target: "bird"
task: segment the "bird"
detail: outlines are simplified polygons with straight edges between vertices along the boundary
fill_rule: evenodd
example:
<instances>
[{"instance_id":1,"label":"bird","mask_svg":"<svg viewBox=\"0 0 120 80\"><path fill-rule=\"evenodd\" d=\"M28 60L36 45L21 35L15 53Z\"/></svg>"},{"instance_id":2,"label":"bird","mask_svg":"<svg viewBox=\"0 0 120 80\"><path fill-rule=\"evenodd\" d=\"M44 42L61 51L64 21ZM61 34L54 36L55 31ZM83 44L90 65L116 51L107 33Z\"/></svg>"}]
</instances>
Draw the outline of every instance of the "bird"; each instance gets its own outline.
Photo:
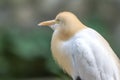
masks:
<instances>
[{"instance_id":1,"label":"bird","mask_svg":"<svg viewBox=\"0 0 120 80\"><path fill-rule=\"evenodd\" d=\"M83 24L74 13L68 11L64 11L59 13L58 14L53 20L49 20L41 22L37 25L42 26L47 26L53 29L53 32L51 42L51 48L52 54L54 59L63 70L65 72L74 80L120 80L120 63L119 58L115 53L108 42L107 41L102 35L95 30Z\"/></svg>"}]
</instances>

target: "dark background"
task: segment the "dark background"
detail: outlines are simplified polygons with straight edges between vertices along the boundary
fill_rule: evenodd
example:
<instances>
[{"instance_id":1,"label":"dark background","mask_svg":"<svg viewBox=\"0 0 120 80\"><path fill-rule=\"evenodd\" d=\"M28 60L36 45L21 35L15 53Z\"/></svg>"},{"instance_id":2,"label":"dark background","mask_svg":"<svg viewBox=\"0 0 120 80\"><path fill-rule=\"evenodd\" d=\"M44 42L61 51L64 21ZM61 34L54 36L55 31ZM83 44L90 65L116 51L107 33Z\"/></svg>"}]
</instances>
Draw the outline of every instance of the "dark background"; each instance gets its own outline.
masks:
<instances>
[{"instance_id":1,"label":"dark background","mask_svg":"<svg viewBox=\"0 0 120 80\"><path fill-rule=\"evenodd\" d=\"M9 80L14 78L15 79L28 79L28 80L36 78L40 78L40 80L45 80L42 78L48 78L52 77L56 80L60 80L60 78L67 80L68 76L64 73L62 71L55 62L52 57L50 49L50 45L51 37L53 32L50 28L46 27L41 27L37 26L38 23L42 21L47 20L54 19L56 15L60 12L65 11L70 11L74 13L84 24L96 30L106 38L117 55L120 56L120 4L120 0L0 0L0 80L8 79Z\"/></svg>"}]
</instances>

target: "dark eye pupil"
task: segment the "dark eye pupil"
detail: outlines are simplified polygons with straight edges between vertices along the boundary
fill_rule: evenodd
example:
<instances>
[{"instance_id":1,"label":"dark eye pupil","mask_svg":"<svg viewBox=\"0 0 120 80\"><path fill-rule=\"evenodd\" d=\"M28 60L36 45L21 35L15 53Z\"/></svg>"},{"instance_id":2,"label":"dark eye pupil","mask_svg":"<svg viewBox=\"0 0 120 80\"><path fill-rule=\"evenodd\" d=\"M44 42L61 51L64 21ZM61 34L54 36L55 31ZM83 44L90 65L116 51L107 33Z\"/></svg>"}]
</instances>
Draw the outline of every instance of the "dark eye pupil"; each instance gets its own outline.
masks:
<instances>
[{"instance_id":1,"label":"dark eye pupil","mask_svg":"<svg viewBox=\"0 0 120 80\"><path fill-rule=\"evenodd\" d=\"M60 20L61 19L57 19L58 23Z\"/></svg>"}]
</instances>

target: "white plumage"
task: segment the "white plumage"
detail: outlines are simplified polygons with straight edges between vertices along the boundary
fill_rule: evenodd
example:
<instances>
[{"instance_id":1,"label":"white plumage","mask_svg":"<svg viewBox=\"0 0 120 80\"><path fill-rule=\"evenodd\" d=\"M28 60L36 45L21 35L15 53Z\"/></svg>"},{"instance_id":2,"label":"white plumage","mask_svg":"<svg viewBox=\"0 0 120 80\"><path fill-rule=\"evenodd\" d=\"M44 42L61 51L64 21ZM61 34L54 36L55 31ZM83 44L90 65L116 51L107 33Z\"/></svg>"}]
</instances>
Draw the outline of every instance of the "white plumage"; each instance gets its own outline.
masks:
<instances>
[{"instance_id":1,"label":"white plumage","mask_svg":"<svg viewBox=\"0 0 120 80\"><path fill-rule=\"evenodd\" d=\"M72 80L78 80L75 78L80 77L81 79L82 80L120 80L120 65L118 57L117 57L112 49L106 40L98 33L94 30L83 25L82 23L78 22L78 19L71 13L67 12L63 12L58 15L56 19L58 22L58 18L61 22L56 23L52 24L48 22L44 22L41 24L44 25L47 23L47 26L49 23L51 27L55 29L55 31L54 31L51 43L51 48L53 55L53 56L58 63L63 69L65 71L74 79ZM68 30L66 29L66 25L68 29L69 28ZM69 22L69 20L73 20ZM57 25L57 26L54 25L58 24ZM66 13L67 15L64 14ZM60 18L63 17L65 18ZM52 23L54 22L53 20ZM71 17L68 17L69 16ZM69 19L66 19L67 18ZM64 21L66 22L63 22Z\"/></svg>"},{"instance_id":2,"label":"white plumage","mask_svg":"<svg viewBox=\"0 0 120 80\"><path fill-rule=\"evenodd\" d=\"M95 31L89 28L87 28L77 33L71 38L67 41L62 41L54 46L52 47L56 47L56 51L58 49L60 51L59 58L58 58L55 56L54 56L60 66L67 71L71 75L75 78L78 76L79 76L84 80L120 80L119 77L119 71L118 66L115 59L114 59L116 56L111 48L104 38ZM70 70L66 70L69 69L70 67ZM114 53L112 54L109 53ZM69 66L68 64L69 62ZM70 71L72 72L69 72Z\"/></svg>"}]
</instances>

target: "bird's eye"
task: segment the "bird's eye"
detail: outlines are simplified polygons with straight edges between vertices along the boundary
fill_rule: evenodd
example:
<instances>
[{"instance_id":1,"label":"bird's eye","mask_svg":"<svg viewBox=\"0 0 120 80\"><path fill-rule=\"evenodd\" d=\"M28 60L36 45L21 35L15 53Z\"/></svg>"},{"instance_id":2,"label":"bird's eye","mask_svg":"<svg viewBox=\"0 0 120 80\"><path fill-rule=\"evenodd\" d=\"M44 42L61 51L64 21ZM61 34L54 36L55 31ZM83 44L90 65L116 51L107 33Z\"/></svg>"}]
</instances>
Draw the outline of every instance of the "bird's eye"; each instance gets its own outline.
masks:
<instances>
[{"instance_id":1,"label":"bird's eye","mask_svg":"<svg viewBox=\"0 0 120 80\"><path fill-rule=\"evenodd\" d=\"M59 23L60 21L60 19L56 19L56 23Z\"/></svg>"}]
</instances>

